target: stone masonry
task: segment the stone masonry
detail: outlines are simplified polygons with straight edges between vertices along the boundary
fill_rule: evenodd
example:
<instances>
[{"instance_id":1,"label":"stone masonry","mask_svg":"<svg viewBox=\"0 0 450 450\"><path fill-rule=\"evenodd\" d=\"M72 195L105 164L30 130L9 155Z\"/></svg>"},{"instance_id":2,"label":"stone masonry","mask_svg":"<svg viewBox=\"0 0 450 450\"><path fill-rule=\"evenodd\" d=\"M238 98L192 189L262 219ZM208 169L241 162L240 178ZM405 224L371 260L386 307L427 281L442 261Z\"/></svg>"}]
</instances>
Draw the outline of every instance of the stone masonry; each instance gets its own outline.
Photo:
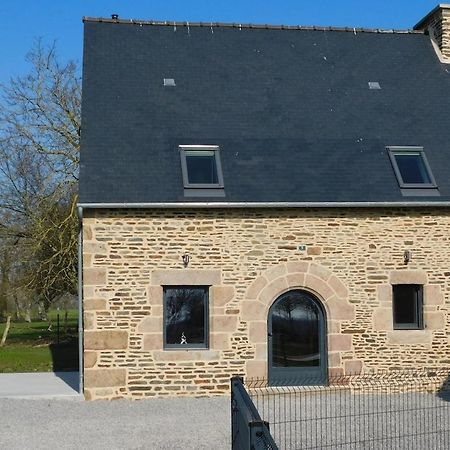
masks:
<instances>
[{"instance_id":1,"label":"stone masonry","mask_svg":"<svg viewBox=\"0 0 450 450\"><path fill-rule=\"evenodd\" d=\"M85 395L87 399L137 398L167 395L214 395L228 393L230 376L238 374L250 377L267 377L267 312L276 298L290 289L301 288L313 292L323 304L327 316L328 364L330 374L355 373L377 369L395 369L425 367L449 367L450 360L450 209L271 209L85 210L83 222L84 354ZM210 344L208 350L163 350L163 309L162 286L179 284L210 285ZM424 284L424 330L392 330L392 285L399 283ZM189 268L184 268L181 256L187 252L191 258ZM403 256L405 250L412 251L412 260L406 265Z\"/></svg>"},{"instance_id":2,"label":"stone masonry","mask_svg":"<svg viewBox=\"0 0 450 450\"><path fill-rule=\"evenodd\" d=\"M450 4L441 4L416 26L417 29L428 31L431 37L438 46L443 56L446 60L450 61Z\"/></svg>"}]
</instances>

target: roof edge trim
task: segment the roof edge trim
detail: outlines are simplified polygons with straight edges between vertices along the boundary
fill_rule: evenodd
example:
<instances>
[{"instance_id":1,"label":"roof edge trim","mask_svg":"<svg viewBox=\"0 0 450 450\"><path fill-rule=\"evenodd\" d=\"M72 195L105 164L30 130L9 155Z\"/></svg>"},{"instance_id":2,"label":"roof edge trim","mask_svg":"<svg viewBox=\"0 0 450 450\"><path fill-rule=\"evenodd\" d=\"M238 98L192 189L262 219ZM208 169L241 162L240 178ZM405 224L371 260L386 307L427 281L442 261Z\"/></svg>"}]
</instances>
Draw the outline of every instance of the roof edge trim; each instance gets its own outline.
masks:
<instances>
[{"instance_id":1,"label":"roof edge trim","mask_svg":"<svg viewBox=\"0 0 450 450\"><path fill-rule=\"evenodd\" d=\"M83 23L89 22L100 23L125 24L143 26L157 26L186 27L222 28L249 29L293 30L314 31L333 31L359 33L401 34L424 34L424 30L406 29L408 30L366 28L358 27L344 27L322 26L285 25L259 24L253 24L249 23L245 24L235 23L211 22L192 22L164 21L150 20L128 19L118 19L95 17L89 17L85 16L81 19Z\"/></svg>"},{"instance_id":2,"label":"roof edge trim","mask_svg":"<svg viewBox=\"0 0 450 450\"><path fill-rule=\"evenodd\" d=\"M413 30L418 30L423 27L423 26L435 13L441 9L450 9L450 4L442 3L440 4L439 4L433 9L424 17L418 22L414 25Z\"/></svg>"},{"instance_id":3,"label":"roof edge trim","mask_svg":"<svg viewBox=\"0 0 450 450\"><path fill-rule=\"evenodd\" d=\"M78 207L85 209L137 209L144 208L148 209L157 208L167 209L180 208L340 208L347 207L351 208L364 207L368 208L397 207L450 207L450 201L431 202L429 201L407 201L403 202L182 202L178 203L174 202L166 203L78 203Z\"/></svg>"}]
</instances>

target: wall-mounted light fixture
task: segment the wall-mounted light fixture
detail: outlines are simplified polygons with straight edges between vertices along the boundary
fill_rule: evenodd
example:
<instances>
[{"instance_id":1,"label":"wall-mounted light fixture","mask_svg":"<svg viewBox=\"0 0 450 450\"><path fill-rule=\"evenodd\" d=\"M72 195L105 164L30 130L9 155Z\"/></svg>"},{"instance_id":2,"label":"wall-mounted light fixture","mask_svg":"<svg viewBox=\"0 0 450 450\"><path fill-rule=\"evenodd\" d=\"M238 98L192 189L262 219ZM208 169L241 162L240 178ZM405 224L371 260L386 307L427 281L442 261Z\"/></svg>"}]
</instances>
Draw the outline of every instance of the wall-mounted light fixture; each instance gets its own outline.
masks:
<instances>
[{"instance_id":1,"label":"wall-mounted light fixture","mask_svg":"<svg viewBox=\"0 0 450 450\"><path fill-rule=\"evenodd\" d=\"M405 250L404 253L404 263L405 265L409 263L411 261L412 257L412 252L409 250Z\"/></svg>"},{"instance_id":2,"label":"wall-mounted light fixture","mask_svg":"<svg viewBox=\"0 0 450 450\"><path fill-rule=\"evenodd\" d=\"M185 268L187 268L189 264L190 260L190 256L188 254L184 254L182 257L183 263Z\"/></svg>"}]
</instances>

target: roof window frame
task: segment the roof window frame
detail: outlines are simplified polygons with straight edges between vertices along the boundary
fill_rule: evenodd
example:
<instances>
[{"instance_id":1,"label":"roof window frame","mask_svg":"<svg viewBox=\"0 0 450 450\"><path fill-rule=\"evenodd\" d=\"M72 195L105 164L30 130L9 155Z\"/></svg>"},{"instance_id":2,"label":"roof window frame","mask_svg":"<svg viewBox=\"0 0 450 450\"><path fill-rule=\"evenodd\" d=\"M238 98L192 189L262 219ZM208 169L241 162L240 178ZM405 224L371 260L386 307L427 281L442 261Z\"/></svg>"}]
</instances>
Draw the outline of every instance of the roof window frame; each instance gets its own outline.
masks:
<instances>
[{"instance_id":1,"label":"roof window frame","mask_svg":"<svg viewBox=\"0 0 450 450\"><path fill-rule=\"evenodd\" d=\"M185 189L224 189L224 183L223 176L220 153L220 147L217 145L179 145L180 156L181 164L182 171L183 183ZM213 151L215 160L216 166L217 177L218 183L189 183L186 155L187 151Z\"/></svg>"},{"instance_id":2,"label":"roof window frame","mask_svg":"<svg viewBox=\"0 0 450 450\"><path fill-rule=\"evenodd\" d=\"M434 177L433 173L429 164L423 147L419 146L387 146L388 154L396 177L400 188L405 189L435 189L438 187ZM404 182L399 168L397 163L396 156L403 153L415 153L421 157L431 183L408 183Z\"/></svg>"}]
</instances>

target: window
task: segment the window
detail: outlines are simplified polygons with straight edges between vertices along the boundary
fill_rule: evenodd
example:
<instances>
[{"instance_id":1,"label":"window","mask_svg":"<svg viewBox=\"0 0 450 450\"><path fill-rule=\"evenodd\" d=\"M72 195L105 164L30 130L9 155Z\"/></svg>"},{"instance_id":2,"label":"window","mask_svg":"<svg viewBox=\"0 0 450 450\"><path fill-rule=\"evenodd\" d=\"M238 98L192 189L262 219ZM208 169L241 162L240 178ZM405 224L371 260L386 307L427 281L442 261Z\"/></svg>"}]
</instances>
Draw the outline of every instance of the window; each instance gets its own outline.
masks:
<instances>
[{"instance_id":1,"label":"window","mask_svg":"<svg viewBox=\"0 0 450 450\"><path fill-rule=\"evenodd\" d=\"M208 348L208 287L175 286L164 288L164 347L181 349L192 348Z\"/></svg>"},{"instance_id":2,"label":"window","mask_svg":"<svg viewBox=\"0 0 450 450\"><path fill-rule=\"evenodd\" d=\"M393 309L394 329L423 329L423 310L422 306L423 302L423 285L407 284L393 285Z\"/></svg>"},{"instance_id":3,"label":"window","mask_svg":"<svg viewBox=\"0 0 450 450\"><path fill-rule=\"evenodd\" d=\"M180 149L181 162L184 186L186 188L224 188L220 157L220 151L218 146L186 146L182 145Z\"/></svg>"},{"instance_id":4,"label":"window","mask_svg":"<svg viewBox=\"0 0 450 450\"><path fill-rule=\"evenodd\" d=\"M403 188L436 188L437 186L422 147L388 147L389 156L400 187Z\"/></svg>"}]
</instances>

